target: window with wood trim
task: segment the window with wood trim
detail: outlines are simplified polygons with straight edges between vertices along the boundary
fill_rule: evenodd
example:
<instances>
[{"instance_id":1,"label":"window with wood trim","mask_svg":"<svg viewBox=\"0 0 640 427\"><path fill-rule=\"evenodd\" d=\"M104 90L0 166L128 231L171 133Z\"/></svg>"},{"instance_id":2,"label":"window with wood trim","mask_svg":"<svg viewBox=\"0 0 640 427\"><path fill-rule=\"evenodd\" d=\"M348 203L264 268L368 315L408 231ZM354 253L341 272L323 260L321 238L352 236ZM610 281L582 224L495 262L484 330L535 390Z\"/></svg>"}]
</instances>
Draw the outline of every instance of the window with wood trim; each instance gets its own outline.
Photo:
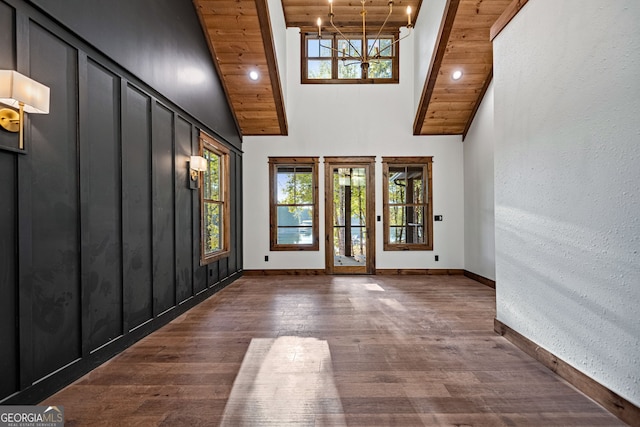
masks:
<instances>
[{"instance_id":1,"label":"window with wood trim","mask_svg":"<svg viewBox=\"0 0 640 427\"><path fill-rule=\"evenodd\" d=\"M346 39L339 35L324 35L320 37L316 34L302 34L301 71L301 83L399 83L399 44L393 42L398 39L398 34L390 35L381 35L376 39L374 35L366 39L366 49L369 60L368 77L364 78L361 65L361 60L363 49L362 35L346 34Z\"/></svg>"},{"instance_id":2,"label":"window with wood trim","mask_svg":"<svg viewBox=\"0 0 640 427\"><path fill-rule=\"evenodd\" d=\"M201 173L200 197L201 203L201 264L203 265L228 255L230 251L230 236L229 171L229 150L221 143L208 135L200 133L201 155L206 159L207 167L205 171Z\"/></svg>"},{"instance_id":3,"label":"window with wood trim","mask_svg":"<svg viewBox=\"0 0 640 427\"><path fill-rule=\"evenodd\" d=\"M399 250L433 250L432 171L432 157L383 157L383 206L384 228L384 250L390 251Z\"/></svg>"},{"instance_id":4,"label":"window with wood trim","mask_svg":"<svg viewBox=\"0 0 640 427\"><path fill-rule=\"evenodd\" d=\"M275 251L302 250L311 250L315 251L319 250L318 225L318 157L269 157L270 179L270 249Z\"/></svg>"}]
</instances>

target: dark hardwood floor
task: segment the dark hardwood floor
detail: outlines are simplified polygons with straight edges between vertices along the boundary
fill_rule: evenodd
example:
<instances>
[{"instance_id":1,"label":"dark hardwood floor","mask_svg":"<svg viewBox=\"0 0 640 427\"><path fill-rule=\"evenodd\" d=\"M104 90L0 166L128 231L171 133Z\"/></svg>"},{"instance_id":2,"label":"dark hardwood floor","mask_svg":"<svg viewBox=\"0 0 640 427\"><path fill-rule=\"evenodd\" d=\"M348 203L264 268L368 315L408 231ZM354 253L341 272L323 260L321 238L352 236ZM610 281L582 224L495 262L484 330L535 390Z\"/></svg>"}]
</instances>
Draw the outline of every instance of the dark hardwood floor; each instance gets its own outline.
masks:
<instances>
[{"instance_id":1,"label":"dark hardwood floor","mask_svg":"<svg viewBox=\"0 0 640 427\"><path fill-rule=\"evenodd\" d=\"M273 276L265 277L244 277L42 403L65 406L66 426L127 425L202 426L347 426L615 426L624 424L493 331L495 291L464 276Z\"/></svg>"}]
</instances>

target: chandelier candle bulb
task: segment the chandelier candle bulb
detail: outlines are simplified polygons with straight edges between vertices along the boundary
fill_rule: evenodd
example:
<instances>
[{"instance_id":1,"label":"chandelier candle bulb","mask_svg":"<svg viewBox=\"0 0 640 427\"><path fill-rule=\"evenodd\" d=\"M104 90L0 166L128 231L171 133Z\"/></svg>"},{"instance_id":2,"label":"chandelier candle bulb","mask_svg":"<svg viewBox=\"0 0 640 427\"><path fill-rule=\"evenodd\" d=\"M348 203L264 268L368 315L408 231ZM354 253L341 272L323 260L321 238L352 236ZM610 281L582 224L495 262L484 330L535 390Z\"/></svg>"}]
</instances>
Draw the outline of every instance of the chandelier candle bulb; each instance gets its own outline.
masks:
<instances>
[{"instance_id":1,"label":"chandelier candle bulb","mask_svg":"<svg viewBox=\"0 0 640 427\"><path fill-rule=\"evenodd\" d=\"M369 70L371 62L380 63L381 53L384 57L384 64L392 62L394 54L394 46L411 34L412 25L411 20L411 7L407 7L407 21L408 33L401 37L394 36L392 39L383 36L384 41L388 44L380 47L380 36L392 14L394 0L388 0L388 13L374 38L371 34L367 33L367 27L366 18L367 14L366 3L372 0L359 0L362 5L360 12L362 19L362 33L361 40L352 39L344 34L334 23L333 0L328 0L330 6L329 21L328 25L331 33L336 32L335 37L340 37L341 39L334 48L332 45L322 47L330 50L345 63L346 59L356 61L352 64L344 64L349 67L359 63L361 70L361 79L369 79ZM318 38L321 38L321 20L317 17ZM377 70L374 78L379 78Z\"/></svg>"}]
</instances>

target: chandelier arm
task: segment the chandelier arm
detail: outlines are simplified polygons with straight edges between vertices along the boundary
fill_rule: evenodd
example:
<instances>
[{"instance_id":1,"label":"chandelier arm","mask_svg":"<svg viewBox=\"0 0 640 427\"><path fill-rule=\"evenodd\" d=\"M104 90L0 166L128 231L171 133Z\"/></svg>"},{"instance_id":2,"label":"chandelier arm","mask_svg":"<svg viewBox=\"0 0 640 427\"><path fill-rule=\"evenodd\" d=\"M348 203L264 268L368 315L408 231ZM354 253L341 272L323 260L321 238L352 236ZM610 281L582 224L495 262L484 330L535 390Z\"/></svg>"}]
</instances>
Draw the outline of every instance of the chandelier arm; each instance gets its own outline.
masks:
<instances>
[{"instance_id":1,"label":"chandelier arm","mask_svg":"<svg viewBox=\"0 0 640 427\"><path fill-rule=\"evenodd\" d=\"M333 29L345 41L356 54L356 56L345 56L339 59L343 61L350 60L357 60L362 63L367 63L376 44L380 40L379 38L392 13L393 0L389 1L389 11L384 21L378 31L373 42L370 51L367 47L366 28L366 19L365 21L366 10L364 6L366 0L361 0L363 8L361 13L363 20L363 36L361 52L357 49L348 37L344 35L340 29L334 24L333 19L334 15L332 9L329 15L330 20L330 24ZM389 46L391 48L412 34L413 25L408 24L407 27L409 31L406 35L393 41ZM322 46L323 48L339 54L344 53L336 47L332 47ZM380 60L380 54L371 58L374 60ZM359 62L353 62L355 63L345 64L348 66L357 64Z\"/></svg>"},{"instance_id":2,"label":"chandelier arm","mask_svg":"<svg viewBox=\"0 0 640 427\"><path fill-rule=\"evenodd\" d=\"M347 64L343 64L346 66L358 64L363 61L361 56L345 56L343 57L337 57L337 59L341 61L351 60L358 61L356 62L351 63ZM322 46L322 48L331 50L338 53L342 53L340 50L332 47ZM378 61L379 63L380 58L367 58L373 61ZM329 57L314 57L314 59L320 59L327 58Z\"/></svg>"},{"instance_id":3,"label":"chandelier arm","mask_svg":"<svg viewBox=\"0 0 640 427\"><path fill-rule=\"evenodd\" d=\"M407 34L402 37L398 39L393 41L390 45L391 48L406 38L411 35L413 27L407 27L409 30Z\"/></svg>"},{"instance_id":4,"label":"chandelier arm","mask_svg":"<svg viewBox=\"0 0 640 427\"><path fill-rule=\"evenodd\" d=\"M336 31L349 45L357 54L358 56L362 57L362 55L355 47L347 37L337 28L333 22L333 18L334 17L330 16L330 23L331 25ZM339 52L341 51L337 50L335 50Z\"/></svg>"},{"instance_id":5,"label":"chandelier arm","mask_svg":"<svg viewBox=\"0 0 640 427\"><path fill-rule=\"evenodd\" d=\"M347 67L350 66L357 65L361 63L361 61L356 61L358 62L355 62L343 64L343 66ZM354 58L357 60L360 58Z\"/></svg>"},{"instance_id":6,"label":"chandelier arm","mask_svg":"<svg viewBox=\"0 0 640 427\"><path fill-rule=\"evenodd\" d=\"M328 49L333 52L342 53L339 51L340 50L333 47L322 46L323 49Z\"/></svg>"},{"instance_id":7,"label":"chandelier arm","mask_svg":"<svg viewBox=\"0 0 640 427\"><path fill-rule=\"evenodd\" d=\"M324 49L327 49L333 52L339 53L343 53L338 49L333 47L327 46L320 46ZM340 57L338 55L338 59L342 60L343 59L359 59L362 57L354 57L350 56ZM345 41L349 42L348 38L347 40L346 38ZM321 58L329 58L327 57L318 57ZM355 50L355 47L352 46L354 50Z\"/></svg>"},{"instance_id":8,"label":"chandelier arm","mask_svg":"<svg viewBox=\"0 0 640 427\"><path fill-rule=\"evenodd\" d=\"M379 41L379 37L383 30L388 20L392 13L392 4L394 4L390 2L389 5L389 12L388 14L375 37L374 41L371 47L371 51L368 51L367 57L368 56L370 56L373 49L375 45L375 43Z\"/></svg>"}]
</instances>

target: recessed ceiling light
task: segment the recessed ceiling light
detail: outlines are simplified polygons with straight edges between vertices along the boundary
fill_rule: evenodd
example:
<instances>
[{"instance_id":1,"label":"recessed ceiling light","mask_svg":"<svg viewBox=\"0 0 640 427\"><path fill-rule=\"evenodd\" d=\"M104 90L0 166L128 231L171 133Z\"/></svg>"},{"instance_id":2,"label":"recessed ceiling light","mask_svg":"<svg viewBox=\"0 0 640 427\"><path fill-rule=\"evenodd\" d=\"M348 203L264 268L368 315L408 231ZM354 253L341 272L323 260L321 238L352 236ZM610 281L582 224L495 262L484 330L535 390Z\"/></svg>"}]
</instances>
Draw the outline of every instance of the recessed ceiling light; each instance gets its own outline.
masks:
<instances>
[{"instance_id":1,"label":"recessed ceiling light","mask_svg":"<svg viewBox=\"0 0 640 427\"><path fill-rule=\"evenodd\" d=\"M254 70L249 73L249 78L254 81L257 81L259 77L259 73L258 72Z\"/></svg>"},{"instance_id":2,"label":"recessed ceiling light","mask_svg":"<svg viewBox=\"0 0 640 427\"><path fill-rule=\"evenodd\" d=\"M458 80L462 77L462 73L463 74L461 70L455 70L452 74L453 81L454 80Z\"/></svg>"}]
</instances>

